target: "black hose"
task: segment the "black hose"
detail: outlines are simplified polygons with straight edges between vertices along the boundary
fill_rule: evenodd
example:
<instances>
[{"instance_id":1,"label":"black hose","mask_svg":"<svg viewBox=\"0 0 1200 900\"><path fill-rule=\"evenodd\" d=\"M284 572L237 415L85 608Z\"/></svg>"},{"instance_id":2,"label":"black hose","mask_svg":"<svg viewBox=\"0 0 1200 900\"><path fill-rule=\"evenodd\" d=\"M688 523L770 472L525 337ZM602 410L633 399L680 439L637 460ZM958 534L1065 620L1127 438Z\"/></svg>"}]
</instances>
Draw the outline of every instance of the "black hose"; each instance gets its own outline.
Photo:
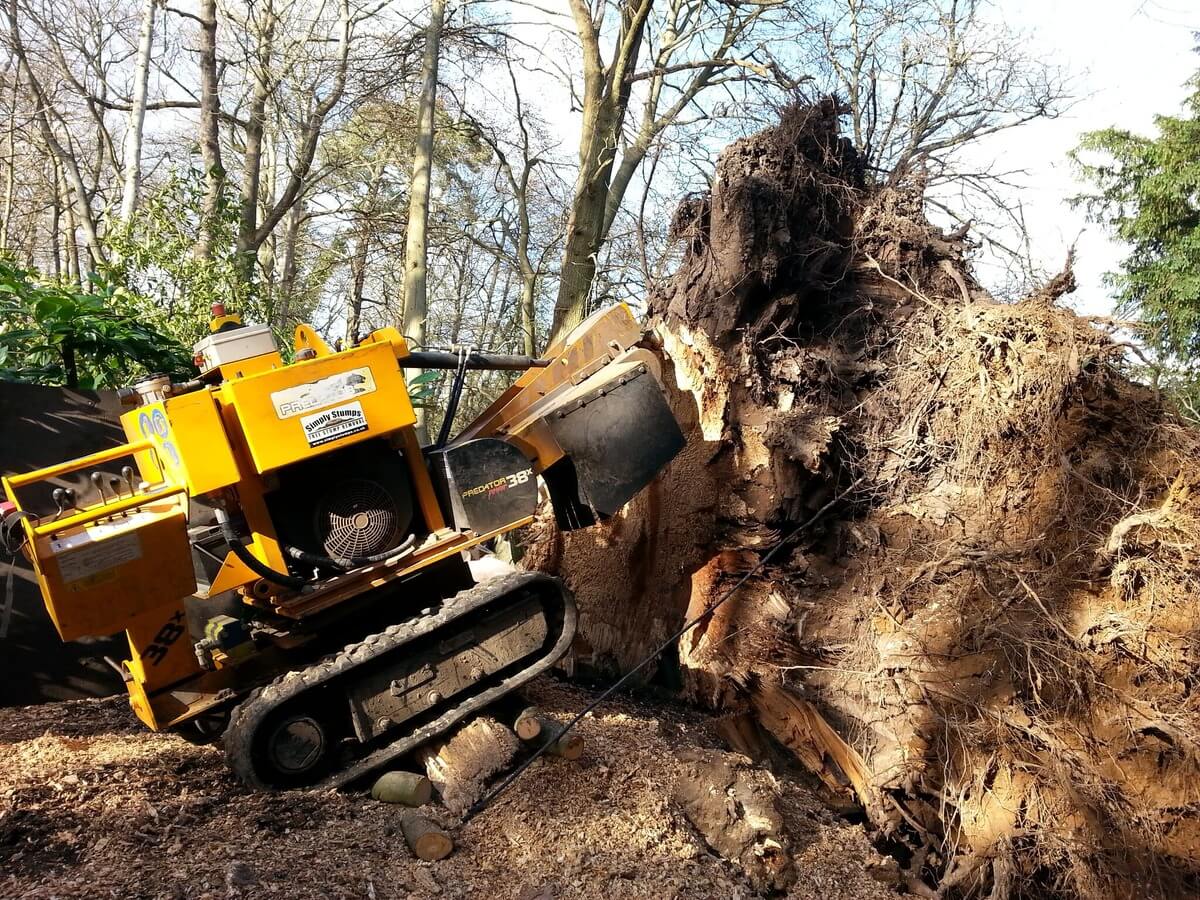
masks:
<instances>
[{"instance_id":1,"label":"black hose","mask_svg":"<svg viewBox=\"0 0 1200 900\"><path fill-rule=\"evenodd\" d=\"M334 558L312 553L296 547L286 545L282 546L286 554L297 561L310 565L336 569L343 571L366 565L383 561L406 551L415 543L416 534L411 534L399 545L386 551L364 557L344 558Z\"/></svg>"},{"instance_id":2,"label":"black hose","mask_svg":"<svg viewBox=\"0 0 1200 900\"><path fill-rule=\"evenodd\" d=\"M472 351L467 355L465 367L470 370L497 370L524 371L531 368L548 367L554 360L550 358L537 358L524 355L502 354L483 351ZM398 360L400 368L441 369L456 369L461 365L460 354L449 350L415 350Z\"/></svg>"},{"instance_id":3,"label":"black hose","mask_svg":"<svg viewBox=\"0 0 1200 900\"><path fill-rule=\"evenodd\" d=\"M253 555L243 543L227 513L219 508L214 511L223 537L231 550L238 559L257 575L278 585L294 590L299 590L309 583L307 579L276 571L262 562Z\"/></svg>"},{"instance_id":4,"label":"black hose","mask_svg":"<svg viewBox=\"0 0 1200 900\"><path fill-rule=\"evenodd\" d=\"M439 450L444 448L448 441L461 398L467 370L467 360L474 351L466 348L461 348L459 352L460 358L459 365L455 373L448 402L444 412L443 419L437 440L433 448Z\"/></svg>"}]
</instances>

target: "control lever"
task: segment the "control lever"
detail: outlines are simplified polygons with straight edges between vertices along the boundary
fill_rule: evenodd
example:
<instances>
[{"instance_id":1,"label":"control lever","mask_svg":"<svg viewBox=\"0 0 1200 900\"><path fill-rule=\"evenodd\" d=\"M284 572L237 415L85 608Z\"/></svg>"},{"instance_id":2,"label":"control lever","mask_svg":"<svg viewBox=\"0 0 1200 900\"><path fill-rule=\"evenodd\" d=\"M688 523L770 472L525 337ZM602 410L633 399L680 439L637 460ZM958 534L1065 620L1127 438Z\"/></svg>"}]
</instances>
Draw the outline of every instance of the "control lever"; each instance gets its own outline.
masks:
<instances>
[{"instance_id":1,"label":"control lever","mask_svg":"<svg viewBox=\"0 0 1200 900\"><path fill-rule=\"evenodd\" d=\"M76 499L74 489L60 487L53 490L51 497L57 508L55 519L59 518L65 513L67 509L75 508L76 504Z\"/></svg>"},{"instance_id":2,"label":"control lever","mask_svg":"<svg viewBox=\"0 0 1200 900\"><path fill-rule=\"evenodd\" d=\"M101 506L108 502L104 489L104 474L98 471L91 473L90 479L96 490L99 496Z\"/></svg>"},{"instance_id":3,"label":"control lever","mask_svg":"<svg viewBox=\"0 0 1200 900\"><path fill-rule=\"evenodd\" d=\"M121 471L121 475L128 487L130 492L130 498L136 497L136 486L134 480L134 469L127 465L122 467Z\"/></svg>"}]
</instances>

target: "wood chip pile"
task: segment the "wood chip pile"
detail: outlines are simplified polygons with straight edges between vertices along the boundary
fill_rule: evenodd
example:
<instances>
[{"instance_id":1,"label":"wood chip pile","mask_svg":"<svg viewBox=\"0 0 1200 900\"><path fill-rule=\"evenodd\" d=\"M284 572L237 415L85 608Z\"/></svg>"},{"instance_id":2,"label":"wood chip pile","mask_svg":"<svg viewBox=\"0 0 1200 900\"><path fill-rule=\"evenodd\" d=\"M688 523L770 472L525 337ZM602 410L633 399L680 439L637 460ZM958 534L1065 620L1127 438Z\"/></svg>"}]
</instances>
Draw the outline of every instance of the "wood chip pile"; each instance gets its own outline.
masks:
<instances>
[{"instance_id":1,"label":"wood chip pile","mask_svg":"<svg viewBox=\"0 0 1200 900\"><path fill-rule=\"evenodd\" d=\"M524 898L748 898L756 895L743 872L711 851L671 799L681 755L719 746L707 718L682 709L616 699L579 725L587 750L577 763L553 757L536 762L513 789L454 835L457 850L442 862L421 863L408 851L398 825L406 810L359 795L248 792L227 771L218 748L192 746L176 736L149 734L136 721L122 698L0 710L0 896L32 898L258 898ZM876 900L897 896L877 879L895 874L869 844L861 827L832 815L809 791L783 779L779 798L797 877L787 897ZM546 680L529 695L546 713L563 722L589 700L587 692ZM454 820L443 807L428 806L422 812L453 827Z\"/></svg>"}]
</instances>

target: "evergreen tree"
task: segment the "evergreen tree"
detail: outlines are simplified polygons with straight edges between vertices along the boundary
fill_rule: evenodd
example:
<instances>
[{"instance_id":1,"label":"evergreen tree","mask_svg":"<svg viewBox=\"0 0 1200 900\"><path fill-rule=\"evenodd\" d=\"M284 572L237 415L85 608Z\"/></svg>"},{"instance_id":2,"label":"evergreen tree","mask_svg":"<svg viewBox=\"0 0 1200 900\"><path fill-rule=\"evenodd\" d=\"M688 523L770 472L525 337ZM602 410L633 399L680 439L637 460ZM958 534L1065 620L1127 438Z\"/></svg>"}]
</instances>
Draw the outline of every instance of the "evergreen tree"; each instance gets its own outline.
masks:
<instances>
[{"instance_id":1,"label":"evergreen tree","mask_svg":"<svg viewBox=\"0 0 1200 900\"><path fill-rule=\"evenodd\" d=\"M1095 192L1076 198L1088 210L1089 218L1104 225L1131 248L1118 270L1107 277L1116 292L1118 314L1145 323L1147 342L1157 355L1160 365L1178 375L1193 372L1200 352L1200 74L1190 81L1192 91L1180 115L1155 117L1157 136L1149 137L1114 128L1087 133L1072 155L1086 179L1095 186Z\"/></svg>"}]
</instances>

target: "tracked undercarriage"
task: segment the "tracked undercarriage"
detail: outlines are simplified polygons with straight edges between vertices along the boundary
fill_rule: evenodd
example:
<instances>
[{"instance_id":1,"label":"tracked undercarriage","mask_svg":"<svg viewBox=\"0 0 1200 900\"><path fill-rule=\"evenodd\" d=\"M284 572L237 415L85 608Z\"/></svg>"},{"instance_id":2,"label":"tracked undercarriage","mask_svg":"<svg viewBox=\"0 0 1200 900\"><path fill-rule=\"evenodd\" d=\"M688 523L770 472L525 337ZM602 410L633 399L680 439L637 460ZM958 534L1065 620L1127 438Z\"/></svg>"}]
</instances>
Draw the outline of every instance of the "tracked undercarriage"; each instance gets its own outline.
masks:
<instances>
[{"instance_id":1,"label":"tracked undercarriage","mask_svg":"<svg viewBox=\"0 0 1200 900\"><path fill-rule=\"evenodd\" d=\"M315 664L283 675L253 692L235 708L223 740L230 766L247 783L260 788L343 787L400 757L516 689L554 664L567 650L575 630L575 602L558 580L532 572L498 577L461 592L440 605L356 643Z\"/></svg>"}]
</instances>

